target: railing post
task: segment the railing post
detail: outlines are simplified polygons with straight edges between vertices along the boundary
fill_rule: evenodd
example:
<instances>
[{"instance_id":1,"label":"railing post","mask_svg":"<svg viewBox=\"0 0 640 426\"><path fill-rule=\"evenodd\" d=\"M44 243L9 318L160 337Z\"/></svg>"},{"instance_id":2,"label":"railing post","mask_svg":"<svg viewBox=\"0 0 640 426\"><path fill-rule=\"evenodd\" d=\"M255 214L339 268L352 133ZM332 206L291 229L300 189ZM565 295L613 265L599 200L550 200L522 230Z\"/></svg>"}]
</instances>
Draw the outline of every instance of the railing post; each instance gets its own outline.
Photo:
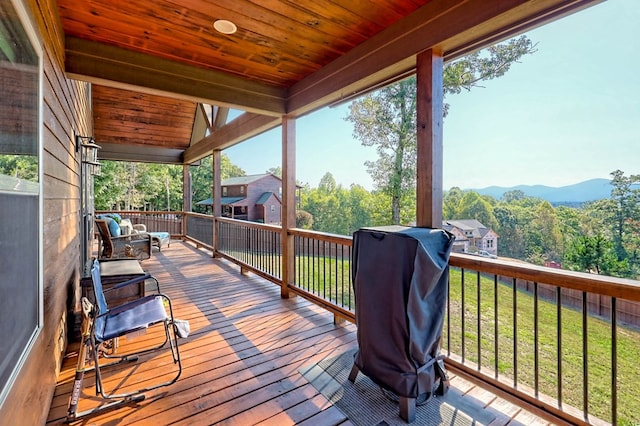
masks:
<instances>
[{"instance_id":1,"label":"railing post","mask_svg":"<svg viewBox=\"0 0 640 426\"><path fill-rule=\"evenodd\" d=\"M282 122L282 198L283 202L281 215L282 223L282 233L281 237L282 247L282 269L281 298L290 298L289 285L295 283L295 263L294 236L289 234L289 229L294 228L296 223L295 200L296 185L295 176L295 118L284 116Z\"/></svg>"},{"instance_id":2,"label":"railing post","mask_svg":"<svg viewBox=\"0 0 640 426\"><path fill-rule=\"evenodd\" d=\"M216 257L219 248L217 218L221 217L221 198L222 194L221 181L221 173L220 169L221 165L221 150L213 150L213 157L212 165L213 169L213 183L212 194L213 198L212 211L214 219L213 234L213 257Z\"/></svg>"}]
</instances>

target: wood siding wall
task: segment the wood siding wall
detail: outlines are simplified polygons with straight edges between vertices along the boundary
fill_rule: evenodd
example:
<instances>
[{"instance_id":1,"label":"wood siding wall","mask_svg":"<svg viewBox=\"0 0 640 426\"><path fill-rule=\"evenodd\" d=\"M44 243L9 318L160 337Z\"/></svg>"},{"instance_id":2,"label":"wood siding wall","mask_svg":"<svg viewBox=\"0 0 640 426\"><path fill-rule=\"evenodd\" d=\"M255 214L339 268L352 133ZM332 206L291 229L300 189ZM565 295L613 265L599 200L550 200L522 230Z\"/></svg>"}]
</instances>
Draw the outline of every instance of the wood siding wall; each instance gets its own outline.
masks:
<instances>
[{"instance_id":1,"label":"wood siding wall","mask_svg":"<svg viewBox=\"0 0 640 426\"><path fill-rule=\"evenodd\" d=\"M253 221L263 219L262 211L258 213L257 209L262 209L262 206L257 206L256 203L261 196L266 192L272 192L276 195L278 195L282 184L281 180L273 176L266 176L248 185L247 192L247 199L246 201L249 207L248 210L248 220ZM264 218L266 223L266 218Z\"/></svg>"},{"instance_id":2,"label":"wood siding wall","mask_svg":"<svg viewBox=\"0 0 640 426\"><path fill-rule=\"evenodd\" d=\"M67 336L67 311L77 303L77 290L79 281L80 245L80 218L79 157L75 152L74 132L84 135L92 135L92 122L89 85L67 79L64 74L64 40L56 5L52 0L24 0L26 8L30 13L43 46L43 142L44 182L43 186L44 206L43 242L44 250L44 286L43 327L7 399L0 410L0 424L14 425L27 424L31 425L44 424L66 346Z\"/></svg>"}]
</instances>

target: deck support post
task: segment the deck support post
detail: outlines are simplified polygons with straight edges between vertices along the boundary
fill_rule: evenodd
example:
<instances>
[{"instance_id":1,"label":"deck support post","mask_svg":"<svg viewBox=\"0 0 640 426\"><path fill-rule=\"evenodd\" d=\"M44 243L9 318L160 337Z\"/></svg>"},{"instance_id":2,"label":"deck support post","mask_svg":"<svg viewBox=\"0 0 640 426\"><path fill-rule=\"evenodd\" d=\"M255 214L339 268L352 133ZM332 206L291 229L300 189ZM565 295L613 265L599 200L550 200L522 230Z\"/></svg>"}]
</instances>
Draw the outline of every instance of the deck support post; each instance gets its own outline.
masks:
<instances>
[{"instance_id":1,"label":"deck support post","mask_svg":"<svg viewBox=\"0 0 640 426\"><path fill-rule=\"evenodd\" d=\"M217 220L222 215L222 207L221 198L222 194L221 181L221 150L214 150L213 153L212 165L213 169L213 183L212 194L213 198L212 209L212 213L214 217L213 236L213 255L215 258L219 248L218 234L220 233L217 232L219 224Z\"/></svg>"},{"instance_id":2,"label":"deck support post","mask_svg":"<svg viewBox=\"0 0 640 426\"><path fill-rule=\"evenodd\" d=\"M295 117L284 116L282 120L282 206L281 214L282 224L282 233L281 237L282 245L282 257L281 255L282 269L281 298L290 298L289 285L295 282L294 268L295 262L294 236L289 234L289 229L295 228L296 224L295 197L296 189L295 166L295 144L296 140L295 129Z\"/></svg>"},{"instance_id":3,"label":"deck support post","mask_svg":"<svg viewBox=\"0 0 640 426\"><path fill-rule=\"evenodd\" d=\"M192 212L192 183L190 170L190 166L187 164L183 164L183 212ZM183 214L182 217L182 223L181 234L184 236L187 230L187 215Z\"/></svg>"},{"instance_id":4,"label":"deck support post","mask_svg":"<svg viewBox=\"0 0 640 426\"><path fill-rule=\"evenodd\" d=\"M443 166L443 96L443 56L441 50L429 49L417 55L417 161L416 166L417 176L416 223L418 227L442 228Z\"/></svg>"}]
</instances>

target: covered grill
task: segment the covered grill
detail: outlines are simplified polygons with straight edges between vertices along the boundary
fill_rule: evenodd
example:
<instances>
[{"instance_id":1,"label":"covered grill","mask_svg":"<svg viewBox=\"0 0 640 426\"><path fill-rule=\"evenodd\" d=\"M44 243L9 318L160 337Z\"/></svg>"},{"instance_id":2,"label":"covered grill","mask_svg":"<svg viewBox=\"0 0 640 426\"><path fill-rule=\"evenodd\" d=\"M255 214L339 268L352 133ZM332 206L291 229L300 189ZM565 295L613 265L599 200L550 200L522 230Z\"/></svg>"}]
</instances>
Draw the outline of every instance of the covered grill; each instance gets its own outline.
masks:
<instances>
[{"instance_id":1,"label":"covered grill","mask_svg":"<svg viewBox=\"0 0 640 426\"><path fill-rule=\"evenodd\" d=\"M359 370L384 389L397 395L400 400L400 417L409 422L414 421L416 399L429 397L434 393L444 394L448 386L444 365L440 355L441 340L448 286L448 261L454 238L450 233L440 229L392 226L360 229L353 234L353 256L352 273L356 302L357 339L359 347L349 379L354 382Z\"/></svg>"}]
</instances>

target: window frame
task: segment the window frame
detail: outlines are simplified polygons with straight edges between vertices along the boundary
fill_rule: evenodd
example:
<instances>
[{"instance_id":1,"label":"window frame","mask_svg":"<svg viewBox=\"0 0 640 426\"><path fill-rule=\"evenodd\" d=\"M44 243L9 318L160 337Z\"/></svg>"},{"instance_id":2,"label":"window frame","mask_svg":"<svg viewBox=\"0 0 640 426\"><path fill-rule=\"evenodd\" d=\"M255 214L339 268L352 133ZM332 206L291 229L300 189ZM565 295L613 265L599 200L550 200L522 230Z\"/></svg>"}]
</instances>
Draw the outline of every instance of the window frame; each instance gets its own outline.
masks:
<instances>
[{"instance_id":1,"label":"window frame","mask_svg":"<svg viewBox=\"0 0 640 426\"><path fill-rule=\"evenodd\" d=\"M37 299L36 303L37 315L35 327L28 338L15 364L7 367L12 369L5 383L0 384L0 408L3 407L18 377L34 347L36 342L42 331L44 324L44 290L43 267L44 263L43 252L43 221L44 201L43 188L44 173L43 122L43 107L44 55L41 38L35 27L27 8L21 0L10 0L8 6L13 7L18 17L18 21L31 45L38 62L37 66L38 70L37 107L36 128L38 164L37 203L38 207L37 218L38 234L37 243ZM15 192L19 194L23 192Z\"/></svg>"}]
</instances>

